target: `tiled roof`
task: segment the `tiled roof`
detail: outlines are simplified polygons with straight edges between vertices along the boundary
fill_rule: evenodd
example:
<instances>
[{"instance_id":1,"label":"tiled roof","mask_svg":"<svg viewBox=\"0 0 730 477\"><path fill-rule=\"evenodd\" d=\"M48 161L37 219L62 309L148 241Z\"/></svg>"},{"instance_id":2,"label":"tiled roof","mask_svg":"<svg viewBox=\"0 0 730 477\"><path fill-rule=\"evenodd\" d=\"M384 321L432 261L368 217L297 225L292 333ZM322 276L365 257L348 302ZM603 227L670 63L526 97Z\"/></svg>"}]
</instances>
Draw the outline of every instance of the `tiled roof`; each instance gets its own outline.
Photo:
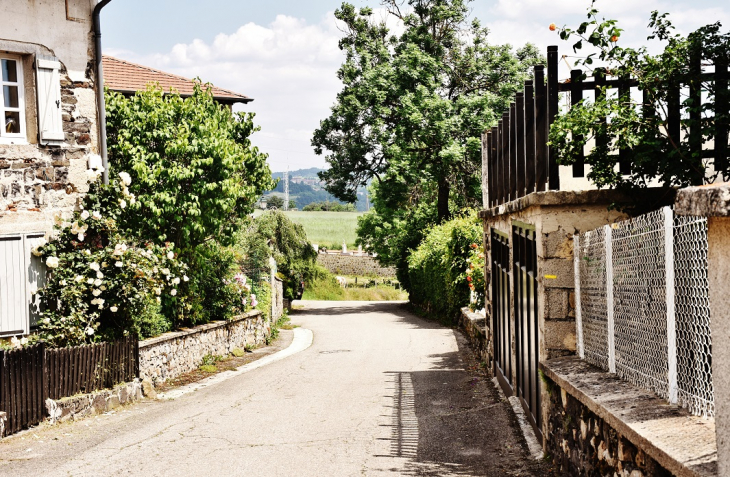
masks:
<instances>
[{"instance_id":1,"label":"tiled roof","mask_svg":"<svg viewBox=\"0 0 730 477\"><path fill-rule=\"evenodd\" d=\"M151 82L159 83L164 92L168 92L172 87L185 97L193 94L193 80L172 74L105 55L103 55L103 72L105 85L111 90L126 93L132 93L146 89L147 84ZM215 99L223 103L249 102L254 99L222 88L213 86L212 91Z\"/></svg>"}]
</instances>

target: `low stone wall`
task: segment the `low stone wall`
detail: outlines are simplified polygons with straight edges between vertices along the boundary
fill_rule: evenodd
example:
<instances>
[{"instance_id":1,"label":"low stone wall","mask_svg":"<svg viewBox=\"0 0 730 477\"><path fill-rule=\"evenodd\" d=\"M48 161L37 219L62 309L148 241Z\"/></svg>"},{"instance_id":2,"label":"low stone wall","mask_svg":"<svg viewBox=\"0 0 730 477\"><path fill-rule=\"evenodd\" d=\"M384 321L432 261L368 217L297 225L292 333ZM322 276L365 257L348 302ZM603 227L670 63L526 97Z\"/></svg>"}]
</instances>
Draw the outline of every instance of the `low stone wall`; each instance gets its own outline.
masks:
<instances>
[{"instance_id":1,"label":"low stone wall","mask_svg":"<svg viewBox=\"0 0 730 477\"><path fill-rule=\"evenodd\" d=\"M546 420L543 427L545 449L559 468L561 475L588 476L650 477L679 476L717 476L717 451L714 420L689 415L684 409L670 405L653 394L594 367L574 356L554 359L540 364L546 391L543 395L543 409Z\"/></svg>"},{"instance_id":2,"label":"low stone wall","mask_svg":"<svg viewBox=\"0 0 730 477\"><path fill-rule=\"evenodd\" d=\"M48 421L52 424L65 421L81 419L91 415L104 413L123 405L130 404L142 398L142 387L138 378L132 382L126 383L117 386L112 389L102 390L87 394L63 398L58 400L46 399L46 407L49 416Z\"/></svg>"},{"instance_id":3,"label":"low stone wall","mask_svg":"<svg viewBox=\"0 0 730 477\"><path fill-rule=\"evenodd\" d=\"M347 255L331 253L319 253L317 259L317 263L331 272L338 275L376 276L379 277L395 277L395 269L391 267L382 267L373 257L364 255Z\"/></svg>"},{"instance_id":4,"label":"low stone wall","mask_svg":"<svg viewBox=\"0 0 730 477\"><path fill-rule=\"evenodd\" d=\"M164 334L158 337L139 342L140 379L149 379L154 383L175 377L198 368L206 355L220 356L227 355L233 350L264 344L271 331L271 324L259 311L255 310L230 321L210 323L193 328Z\"/></svg>"},{"instance_id":5,"label":"low stone wall","mask_svg":"<svg viewBox=\"0 0 730 477\"><path fill-rule=\"evenodd\" d=\"M481 361L485 362L491 366L491 336L486 331L486 317L470 311L468 307L462 308L460 325L468 337L472 346L478 355Z\"/></svg>"}]
</instances>

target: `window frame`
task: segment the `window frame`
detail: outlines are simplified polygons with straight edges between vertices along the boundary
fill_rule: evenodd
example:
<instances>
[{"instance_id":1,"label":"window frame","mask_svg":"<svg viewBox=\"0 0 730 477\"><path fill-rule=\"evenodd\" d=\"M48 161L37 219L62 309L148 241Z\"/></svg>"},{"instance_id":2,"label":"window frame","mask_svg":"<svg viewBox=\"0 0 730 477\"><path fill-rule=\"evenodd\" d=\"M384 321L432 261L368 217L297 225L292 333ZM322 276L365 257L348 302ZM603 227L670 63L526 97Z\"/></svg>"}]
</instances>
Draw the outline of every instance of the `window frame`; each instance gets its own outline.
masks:
<instances>
[{"instance_id":1,"label":"window frame","mask_svg":"<svg viewBox=\"0 0 730 477\"><path fill-rule=\"evenodd\" d=\"M27 143L26 114L25 87L25 80L23 68L23 61L22 56L2 53L0 56L0 61L5 60L15 61L16 67L17 82L4 81L0 73L0 144ZM20 133L7 133L5 130L5 112L19 112ZM5 107L4 91L4 86L16 86L18 89L18 108Z\"/></svg>"}]
</instances>

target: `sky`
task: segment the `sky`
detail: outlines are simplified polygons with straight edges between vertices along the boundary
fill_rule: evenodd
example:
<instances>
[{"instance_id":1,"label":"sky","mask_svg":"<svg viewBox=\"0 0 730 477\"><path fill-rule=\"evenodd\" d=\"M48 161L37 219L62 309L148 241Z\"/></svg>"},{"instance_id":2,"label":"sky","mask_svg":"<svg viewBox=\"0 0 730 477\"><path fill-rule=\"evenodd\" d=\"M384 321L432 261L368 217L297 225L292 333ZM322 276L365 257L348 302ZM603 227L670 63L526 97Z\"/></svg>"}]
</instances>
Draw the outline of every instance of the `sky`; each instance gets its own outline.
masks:
<instances>
[{"instance_id":1,"label":"sky","mask_svg":"<svg viewBox=\"0 0 730 477\"><path fill-rule=\"evenodd\" d=\"M341 85L335 74L345 57L337 46L342 35L333 14L342 2L335 0L114 0L102 10L102 41L105 54L191 78L199 77L204 81L254 98L253 102L235 109L256 112L255 123L262 128L252 138L253 143L269 155L269 164L273 171L327 166L324 157L315 155L310 143L313 132L328 115ZM470 5L472 15L490 29L490 41L494 44L508 43L518 48L529 41L545 52L548 45L559 45L559 54L573 55L571 43L561 42L556 33L548 30L549 23L577 28L591 2L579 0L475 0ZM685 34L708 23L721 21L725 32L730 31L730 4L725 0L615 0L607 1L597 0L596 5L602 17L616 19L623 30L621 45L637 47L646 44L647 26L651 10L668 12L678 31ZM375 8L377 15L384 16L378 0L350 0L356 7L369 6ZM569 77L569 66L575 59L567 58L561 65L560 78ZM648 45L656 51L658 45Z\"/></svg>"}]
</instances>

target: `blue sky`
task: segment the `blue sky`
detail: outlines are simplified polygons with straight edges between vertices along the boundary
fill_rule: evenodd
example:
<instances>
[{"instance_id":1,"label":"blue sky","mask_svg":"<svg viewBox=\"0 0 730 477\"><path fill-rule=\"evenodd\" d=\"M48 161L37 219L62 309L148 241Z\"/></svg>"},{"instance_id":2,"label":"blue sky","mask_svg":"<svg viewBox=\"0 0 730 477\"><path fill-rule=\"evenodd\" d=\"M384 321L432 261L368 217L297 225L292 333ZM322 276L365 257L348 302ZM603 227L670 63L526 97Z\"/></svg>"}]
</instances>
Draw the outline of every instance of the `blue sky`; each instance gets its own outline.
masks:
<instances>
[{"instance_id":1,"label":"blue sky","mask_svg":"<svg viewBox=\"0 0 730 477\"><path fill-rule=\"evenodd\" d=\"M273 171L325 165L324 157L314 155L309 141L320 120L326 117L340 87L335 75L343 57L336 46L340 35L332 13L342 3L335 0L209 0L205 2L189 0L114 0L102 11L103 49L107 54L188 77L195 77L256 98L244 110L257 112L256 122L263 129L254 135L253 142L270 155L269 161ZM561 54L573 54L569 44L564 44L546 27L552 22L560 25L577 26L583 19L590 2L579 0L478 0L471 3L472 14L491 30L491 41L519 46L529 41L544 51L548 44L559 44ZM725 0L646 0L639 2L632 0L599 1L596 6L604 16L620 20L618 25L626 30L621 40L624 45L639 46L647 36L646 26L651 10L667 12L680 31L686 33L707 23L721 20L724 32L730 30L730 7ZM380 7L379 1L351 0L357 6ZM569 67L564 63L560 76L568 76Z\"/></svg>"}]
</instances>

